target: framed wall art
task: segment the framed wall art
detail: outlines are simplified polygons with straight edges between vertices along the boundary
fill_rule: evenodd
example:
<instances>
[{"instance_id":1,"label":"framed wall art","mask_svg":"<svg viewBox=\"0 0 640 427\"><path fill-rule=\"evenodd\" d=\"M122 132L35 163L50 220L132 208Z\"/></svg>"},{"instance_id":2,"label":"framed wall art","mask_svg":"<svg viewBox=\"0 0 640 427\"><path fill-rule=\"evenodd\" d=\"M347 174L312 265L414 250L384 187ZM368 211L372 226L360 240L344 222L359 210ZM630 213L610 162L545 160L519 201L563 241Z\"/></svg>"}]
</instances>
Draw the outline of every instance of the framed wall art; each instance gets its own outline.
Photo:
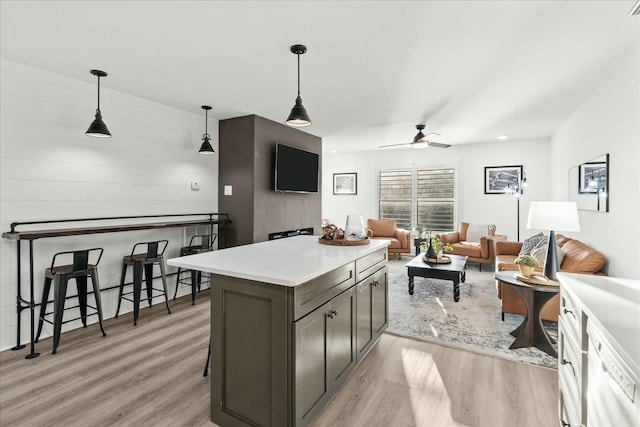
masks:
<instances>
[{"instance_id":1,"label":"framed wall art","mask_svg":"<svg viewBox=\"0 0 640 427\"><path fill-rule=\"evenodd\" d=\"M523 167L522 165L516 165L512 166L498 166L486 167L484 168L485 174L485 187L484 194L507 194L512 192L514 188L518 188L519 183L519 179L522 175Z\"/></svg>"},{"instance_id":2,"label":"framed wall art","mask_svg":"<svg viewBox=\"0 0 640 427\"><path fill-rule=\"evenodd\" d=\"M333 195L357 195L357 173L333 173Z\"/></svg>"}]
</instances>

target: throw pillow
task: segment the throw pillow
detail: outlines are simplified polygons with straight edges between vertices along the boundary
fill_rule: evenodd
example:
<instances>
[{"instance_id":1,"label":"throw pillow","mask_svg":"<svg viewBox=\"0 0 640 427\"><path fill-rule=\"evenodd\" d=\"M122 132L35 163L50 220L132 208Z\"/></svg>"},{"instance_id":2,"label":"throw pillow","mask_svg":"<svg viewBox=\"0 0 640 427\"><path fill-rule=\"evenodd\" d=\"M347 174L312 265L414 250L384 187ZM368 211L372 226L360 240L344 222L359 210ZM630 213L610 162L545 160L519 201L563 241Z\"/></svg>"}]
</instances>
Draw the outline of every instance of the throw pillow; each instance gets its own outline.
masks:
<instances>
[{"instance_id":1,"label":"throw pillow","mask_svg":"<svg viewBox=\"0 0 640 427\"><path fill-rule=\"evenodd\" d=\"M539 264L543 269L545 264L548 245L547 246L548 237L545 235L545 239L537 246L532 250L530 255L538 261ZM556 250L558 262L558 266L561 266L565 255L563 250L556 243Z\"/></svg>"},{"instance_id":2,"label":"throw pillow","mask_svg":"<svg viewBox=\"0 0 640 427\"><path fill-rule=\"evenodd\" d=\"M531 251L544 239L546 238L542 232L541 232L524 240L522 247L518 255L519 256L527 255L531 255Z\"/></svg>"},{"instance_id":3,"label":"throw pillow","mask_svg":"<svg viewBox=\"0 0 640 427\"><path fill-rule=\"evenodd\" d=\"M479 242L481 237L486 236L488 229L488 225L476 225L470 224L467 231L466 240L468 242Z\"/></svg>"}]
</instances>

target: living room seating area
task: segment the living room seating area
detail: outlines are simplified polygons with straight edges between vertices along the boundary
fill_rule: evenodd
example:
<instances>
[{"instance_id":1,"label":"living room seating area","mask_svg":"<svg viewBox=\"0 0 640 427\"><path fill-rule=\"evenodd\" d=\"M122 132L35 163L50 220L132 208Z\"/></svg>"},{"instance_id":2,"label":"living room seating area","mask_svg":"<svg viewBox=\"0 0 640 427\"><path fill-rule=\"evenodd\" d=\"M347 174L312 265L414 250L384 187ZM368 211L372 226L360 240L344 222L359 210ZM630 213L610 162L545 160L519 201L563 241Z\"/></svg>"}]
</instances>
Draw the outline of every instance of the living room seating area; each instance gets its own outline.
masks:
<instances>
[{"instance_id":1,"label":"living room seating area","mask_svg":"<svg viewBox=\"0 0 640 427\"><path fill-rule=\"evenodd\" d=\"M603 275L602 269L606 262L606 257L600 252L586 245L578 240L567 237L561 234L556 234L556 243L561 253L562 260L559 271L573 273ZM505 241L495 241L495 271L517 271L518 267L515 263L515 259L520 255L525 242ZM525 315L526 311L522 300L509 285L504 285L501 281L496 281L497 294L501 301L502 320L505 313ZM545 320L557 321L560 307L560 296L556 295L541 309L541 318ZM536 272L542 272L541 267L536 267Z\"/></svg>"},{"instance_id":2,"label":"living room seating area","mask_svg":"<svg viewBox=\"0 0 640 427\"><path fill-rule=\"evenodd\" d=\"M397 227L396 219L367 219L367 237L374 239L386 240L390 242L388 249L388 255L397 255L400 260L402 255L411 253L411 232Z\"/></svg>"},{"instance_id":3,"label":"living room seating area","mask_svg":"<svg viewBox=\"0 0 640 427\"><path fill-rule=\"evenodd\" d=\"M506 241L507 235L495 235L496 227L494 224L486 225L481 225L471 224L467 222L461 222L458 231L440 234L438 236L443 243L452 245L453 251L447 253L458 255L465 255L469 257L467 262L474 262L479 264L479 270L481 271L482 265L493 265L495 257L494 249L496 241Z\"/></svg>"}]
</instances>

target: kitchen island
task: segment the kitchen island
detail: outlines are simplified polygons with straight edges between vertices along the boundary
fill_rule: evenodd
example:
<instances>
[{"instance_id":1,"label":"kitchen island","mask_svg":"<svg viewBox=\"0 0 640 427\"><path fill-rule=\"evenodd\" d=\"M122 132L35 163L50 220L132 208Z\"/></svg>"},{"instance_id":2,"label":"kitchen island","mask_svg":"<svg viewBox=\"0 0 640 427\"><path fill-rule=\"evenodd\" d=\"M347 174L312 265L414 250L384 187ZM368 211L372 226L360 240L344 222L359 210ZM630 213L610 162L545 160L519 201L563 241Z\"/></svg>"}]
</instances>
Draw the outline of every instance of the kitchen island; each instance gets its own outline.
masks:
<instances>
[{"instance_id":1,"label":"kitchen island","mask_svg":"<svg viewBox=\"0 0 640 427\"><path fill-rule=\"evenodd\" d=\"M319 244L317 236L299 236L231 248L167 260L169 265L211 273L211 348L212 352L211 421L223 426L293 426L308 425L343 383L351 371L376 342L387 326L387 242L372 240L369 245L351 246L331 246Z\"/></svg>"}]
</instances>

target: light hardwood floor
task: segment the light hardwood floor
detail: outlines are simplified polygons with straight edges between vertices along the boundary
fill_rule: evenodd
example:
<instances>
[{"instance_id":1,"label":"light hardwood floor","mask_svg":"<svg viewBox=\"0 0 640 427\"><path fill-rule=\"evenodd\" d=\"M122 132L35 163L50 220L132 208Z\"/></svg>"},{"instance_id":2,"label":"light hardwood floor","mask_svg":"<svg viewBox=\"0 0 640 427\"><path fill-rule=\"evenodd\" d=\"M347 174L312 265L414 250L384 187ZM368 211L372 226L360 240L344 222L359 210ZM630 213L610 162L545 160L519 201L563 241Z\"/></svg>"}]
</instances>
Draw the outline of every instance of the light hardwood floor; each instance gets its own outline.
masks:
<instances>
[{"instance_id":1,"label":"light hardwood floor","mask_svg":"<svg viewBox=\"0 0 640 427\"><path fill-rule=\"evenodd\" d=\"M209 420L209 378L202 377L208 341L209 297L208 290L199 294L195 307L190 305L190 295L171 302L172 314L168 315L162 303L141 311L138 326L134 327L131 312L105 322L106 337L102 337L96 323L87 328L63 333L57 355L51 355L51 338L44 339L36 345L41 357L25 361L26 350L0 352L0 426L215 426ZM312 426L557 426L557 374L555 370L498 359L393 335L385 334L315 421Z\"/></svg>"}]
</instances>

